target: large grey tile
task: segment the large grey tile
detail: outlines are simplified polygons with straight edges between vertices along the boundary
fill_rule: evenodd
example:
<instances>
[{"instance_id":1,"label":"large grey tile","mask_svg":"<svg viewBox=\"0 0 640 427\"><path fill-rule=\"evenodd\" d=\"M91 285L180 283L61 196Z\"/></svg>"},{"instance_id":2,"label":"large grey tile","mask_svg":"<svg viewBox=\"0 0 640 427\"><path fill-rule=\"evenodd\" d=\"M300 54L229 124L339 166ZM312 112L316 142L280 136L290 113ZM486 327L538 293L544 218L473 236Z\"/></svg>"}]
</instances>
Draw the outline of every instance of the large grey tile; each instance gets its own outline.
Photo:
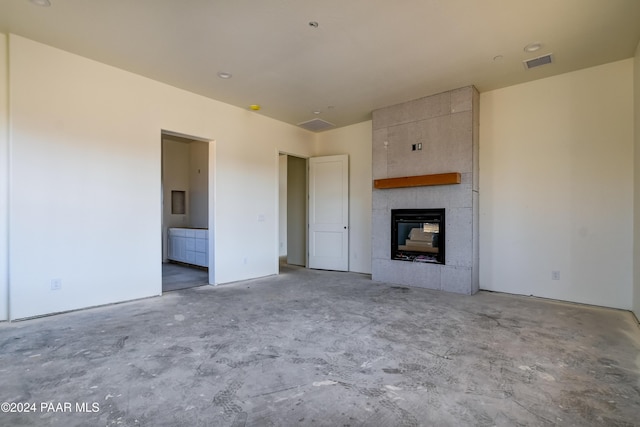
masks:
<instances>
[{"instance_id":1,"label":"large grey tile","mask_svg":"<svg viewBox=\"0 0 640 427\"><path fill-rule=\"evenodd\" d=\"M470 267L462 267L448 266L449 265L442 267L442 286L441 290L448 292L470 295L471 294L477 292L477 290L474 291L472 287L472 275Z\"/></svg>"},{"instance_id":2,"label":"large grey tile","mask_svg":"<svg viewBox=\"0 0 640 427\"><path fill-rule=\"evenodd\" d=\"M380 210L378 209L387 210L388 208L388 198L386 194L387 190L381 189L372 189L372 209L375 210Z\"/></svg>"},{"instance_id":3,"label":"large grey tile","mask_svg":"<svg viewBox=\"0 0 640 427\"><path fill-rule=\"evenodd\" d=\"M372 152L372 179L381 179L388 178L387 167L387 153L388 149L387 147L388 143L387 139L387 128L384 128L373 131Z\"/></svg>"},{"instance_id":4,"label":"large grey tile","mask_svg":"<svg viewBox=\"0 0 640 427\"><path fill-rule=\"evenodd\" d=\"M454 208L446 211L446 261L447 265L462 267L471 267L473 259L473 227L472 223L473 217L471 208Z\"/></svg>"},{"instance_id":5,"label":"large grey tile","mask_svg":"<svg viewBox=\"0 0 640 427\"><path fill-rule=\"evenodd\" d=\"M390 254L391 217L389 211L374 211L372 219L372 253L373 259L390 259Z\"/></svg>"},{"instance_id":6,"label":"large grey tile","mask_svg":"<svg viewBox=\"0 0 640 427\"><path fill-rule=\"evenodd\" d=\"M445 92L429 96L412 101L411 107L415 109L415 120L422 120L446 115L450 114L451 104L451 92Z\"/></svg>"},{"instance_id":7,"label":"large grey tile","mask_svg":"<svg viewBox=\"0 0 640 427\"><path fill-rule=\"evenodd\" d=\"M456 113L466 111L471 111L473 107L474 88L471 86L461 88L457 89L450 92L451 100L451 113Z\"/></svg>"}]
</instances>

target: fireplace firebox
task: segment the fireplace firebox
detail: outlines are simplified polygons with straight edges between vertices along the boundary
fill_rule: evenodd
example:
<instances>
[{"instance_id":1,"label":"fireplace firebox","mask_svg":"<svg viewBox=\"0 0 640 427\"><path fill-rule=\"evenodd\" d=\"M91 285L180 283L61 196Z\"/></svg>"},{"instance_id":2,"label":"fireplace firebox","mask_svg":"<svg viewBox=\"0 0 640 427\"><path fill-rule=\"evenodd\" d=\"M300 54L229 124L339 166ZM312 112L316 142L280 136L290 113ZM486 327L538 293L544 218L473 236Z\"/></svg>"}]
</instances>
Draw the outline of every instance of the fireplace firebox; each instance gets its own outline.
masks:
<instances>
[{"instance_id":1,"label":"fireplace firebox","mask_svg":"<svg viewBox=\"0 0 640 427\"><path fill-rule=\"evenodd\" d=\"M392 209L391 214L391 259L395 260L424 263L445 264L445 209Z\"/></svg>"}]
</instances>

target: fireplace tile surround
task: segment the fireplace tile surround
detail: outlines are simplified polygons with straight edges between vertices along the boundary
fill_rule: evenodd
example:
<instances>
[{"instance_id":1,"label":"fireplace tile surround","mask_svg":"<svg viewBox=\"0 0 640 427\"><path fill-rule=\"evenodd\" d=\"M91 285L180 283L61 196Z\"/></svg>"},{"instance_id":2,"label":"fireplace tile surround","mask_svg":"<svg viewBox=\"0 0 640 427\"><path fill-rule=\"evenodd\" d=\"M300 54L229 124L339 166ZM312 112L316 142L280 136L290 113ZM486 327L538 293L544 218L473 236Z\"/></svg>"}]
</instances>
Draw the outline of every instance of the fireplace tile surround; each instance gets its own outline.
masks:
<instances>
[{"instance_id":1,"label":"fireplace tile surround","mask_svg":"<svg viewBox=\"0 0 640 427\"><path fill-rule=\"evenodd\" d=\"M372 172L373 180L410 176L456 172L461 174L461 184L402 188L373 189L372 224L372 280L465 294L474 294L478 289L478 91L470 86L373 111ZM390 248L391 232L390 227L392 209L433 209L444 208L446 212L446 264L415 263L391 259ZM422 143L423 150L412 151L412 144Z\"/></svg>"}]
</instances>

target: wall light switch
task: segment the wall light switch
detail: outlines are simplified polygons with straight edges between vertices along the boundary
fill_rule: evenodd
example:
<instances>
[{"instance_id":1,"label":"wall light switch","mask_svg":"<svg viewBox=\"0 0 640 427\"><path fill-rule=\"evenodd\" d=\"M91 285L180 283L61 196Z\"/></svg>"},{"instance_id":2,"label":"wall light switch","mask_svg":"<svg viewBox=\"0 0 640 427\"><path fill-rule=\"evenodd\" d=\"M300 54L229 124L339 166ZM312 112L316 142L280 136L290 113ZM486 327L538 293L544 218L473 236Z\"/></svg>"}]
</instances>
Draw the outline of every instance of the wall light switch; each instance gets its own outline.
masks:
<instances>
[{"instance_id":1,"label":"wall light switch","mask_svg":"<svg viewBox=\"0 0 640 427\"><path fill-rule=\"evenodd\" d=\"M417 150L422 150L422 143L418 143L417 146Z\"/></svg>"}]
</instances>

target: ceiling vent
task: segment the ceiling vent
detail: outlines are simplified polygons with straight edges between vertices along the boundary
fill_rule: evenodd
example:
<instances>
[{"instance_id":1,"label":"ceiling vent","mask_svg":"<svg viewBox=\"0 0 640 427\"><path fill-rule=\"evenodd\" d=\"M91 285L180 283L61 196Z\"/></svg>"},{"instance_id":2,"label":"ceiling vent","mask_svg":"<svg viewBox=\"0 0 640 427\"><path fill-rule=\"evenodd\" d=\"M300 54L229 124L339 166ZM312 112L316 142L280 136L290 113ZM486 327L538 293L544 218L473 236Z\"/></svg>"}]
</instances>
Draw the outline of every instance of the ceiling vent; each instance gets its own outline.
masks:
<instances>
[{"instance_id":1,"label":"ceiling vent","mask_svg":"<svg viewBox=\"0 0 640 427\"><path fill-rule=\"evenodd\" d=\"M526 69L530 69L544 65L549 64L553 62L553 58L551 53L546 55L542 56L524 61L523 62Z\"/></svg>"},{"instance_id":2,"label":"ceiling vent","mask_svg":"<svg viewBox=\"0 0 640 427\"><path fill-rule=\"evenodd\" d=\"M335 127L335 125L329 122L316 118L311 120L299 123L297 125L309 131L318 132L322 131Z\"/></svg>"}]
</instances>

